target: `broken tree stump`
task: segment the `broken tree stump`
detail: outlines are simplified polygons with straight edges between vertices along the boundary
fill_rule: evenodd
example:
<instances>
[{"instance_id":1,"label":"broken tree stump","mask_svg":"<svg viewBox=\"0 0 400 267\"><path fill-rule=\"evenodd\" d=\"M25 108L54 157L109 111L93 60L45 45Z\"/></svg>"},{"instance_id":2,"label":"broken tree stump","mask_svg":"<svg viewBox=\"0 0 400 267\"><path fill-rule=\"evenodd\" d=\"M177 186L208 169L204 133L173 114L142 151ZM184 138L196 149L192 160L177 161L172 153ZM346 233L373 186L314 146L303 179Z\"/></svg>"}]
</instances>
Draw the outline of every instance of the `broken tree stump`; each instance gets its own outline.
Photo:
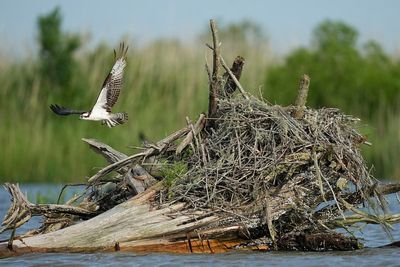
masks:
<instances>
[{"instance_id":1,"label":"broken tree stump","mask_svg":"<svg viewBox=\"0 0 400 267\"><path fill-rule=\"evenodd\" d=\"M304 74L301 77L299 84L299 88L298 93L295 104L296 108L293 116L298 119L302 118L304 114L304 111L307 100L309 87L310 83L310 78L308 75Z\"/></svg>"},{"instance_id":2,"label":"broken tree stump","mask_svg":"<svg viewBox=\"0 0 400 267\"><path fill-rule=\"evenodd\" d=\"M230 70L234 76L238 81L240 80L244 64L244 58L240 56L237 56L232 64L232 66ZM233 94L237 88L237 85L233 79L229 74L227 71L224 75L224 76L226 80L224 88L224 91L227 96L229 96Z\"/></svg>"}]
</instances>

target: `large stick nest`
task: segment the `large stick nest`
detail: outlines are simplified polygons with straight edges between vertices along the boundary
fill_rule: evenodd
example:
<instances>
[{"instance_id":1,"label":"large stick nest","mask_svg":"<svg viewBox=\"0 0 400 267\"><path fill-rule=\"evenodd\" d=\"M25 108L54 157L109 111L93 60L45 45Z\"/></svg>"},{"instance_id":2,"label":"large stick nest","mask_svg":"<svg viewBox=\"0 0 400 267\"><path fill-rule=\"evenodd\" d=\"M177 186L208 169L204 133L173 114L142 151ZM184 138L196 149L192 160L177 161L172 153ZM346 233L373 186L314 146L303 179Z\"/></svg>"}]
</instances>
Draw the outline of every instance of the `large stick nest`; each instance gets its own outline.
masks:
<instances>
[{"instance_id":1,"label":"large stick nest","mask_svg":"<svg viewBox=\"0 0 400 267\"><path fill-rule=\"evenodd\" d=\"M338 109L326 108L316 110L308 108L304 110L304 117L298 120L292 116L297 107L284 107L269 104L255 98L245 99L237 97L233 99L219 99L218 114L215 130L203 133L189 150L190 154L187 159L188 169L185 173L180 173L169 188L160 197L162 202L185 201L195 210L203 209L227 213L230 223L241 221L253 222L259 226L262 221L279 219L278 230L282 232L297 230L305 225L323 227L323 223L343 214L341 209L347 210L338 199L345 193L359 192L361 202L368 198L369 194L364 194L363 190L370 187L373 183L360 152L360 145L366 142L364 138L353 126L359 119L341 113ZM319 212L323 208L323 218ZM283 203L291 207L282 207Z\"/></svg>"}]
</instances>

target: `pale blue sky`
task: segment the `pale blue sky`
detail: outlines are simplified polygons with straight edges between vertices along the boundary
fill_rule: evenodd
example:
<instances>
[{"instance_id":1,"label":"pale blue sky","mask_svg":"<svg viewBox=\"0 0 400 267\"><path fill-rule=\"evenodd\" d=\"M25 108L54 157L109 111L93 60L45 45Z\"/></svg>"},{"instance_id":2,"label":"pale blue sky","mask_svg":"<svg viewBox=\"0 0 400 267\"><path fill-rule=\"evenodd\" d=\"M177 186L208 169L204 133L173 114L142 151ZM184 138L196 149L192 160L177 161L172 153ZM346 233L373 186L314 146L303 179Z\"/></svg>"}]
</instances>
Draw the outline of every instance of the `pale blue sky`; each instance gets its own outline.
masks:
<instances>
[{"instance_id":1,"label":"pale blue sky","mask_svg":"<svg viewBox=\"0 0 400 267\"><path fill-rule=\"evenodd\" d=\"M250 19L258 23L262 26L270 40L271 45L274 51L281 53L299 45L305 45L309 43L311 33L316 24L325 19L341 20L355 26L360 32L361 42L371 38L378 40L389 53L399 53L400 47L400 1L392 0L381 1L377 0L305 0L301 1L293 0L268 1L256 0L251 1L239 0L160 0L156 1L100 0L71 0L67 1L55 0L0 0L0 49L5 49L17 54L28 49L34 49L36 40L36 20L39 15L47 13L56 6L61 6L64 22L63 26L66 30L91 34L91 44L96 43L101 40L116 42L123 36L128 35L139 42L143 42L161 37L175 37L185 40L189 40L207 27L209 18L215 18L219 22L232 22L244 19Z\"/></svg>"}]
</instances>

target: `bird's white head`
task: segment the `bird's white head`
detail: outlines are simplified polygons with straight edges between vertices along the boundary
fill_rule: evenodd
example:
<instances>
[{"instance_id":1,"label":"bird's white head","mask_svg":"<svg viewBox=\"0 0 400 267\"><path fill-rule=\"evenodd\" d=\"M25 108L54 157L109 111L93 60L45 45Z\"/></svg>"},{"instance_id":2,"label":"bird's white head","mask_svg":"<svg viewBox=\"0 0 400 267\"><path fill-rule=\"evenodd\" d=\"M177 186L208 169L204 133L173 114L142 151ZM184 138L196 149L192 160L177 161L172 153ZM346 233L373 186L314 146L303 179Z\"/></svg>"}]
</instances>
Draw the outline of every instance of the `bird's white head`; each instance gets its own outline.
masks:
<instances>
[{"instance_id":1,"label":"bird's white head","mask_svg":"<svg viewBox=\"0 0 400 267\"><path fill-rule=\"evenodd\" d=\"M86 120L90 115L90 113L89 112L85 112L80 115L80 119Z\"/></svg>"}]
</instances>

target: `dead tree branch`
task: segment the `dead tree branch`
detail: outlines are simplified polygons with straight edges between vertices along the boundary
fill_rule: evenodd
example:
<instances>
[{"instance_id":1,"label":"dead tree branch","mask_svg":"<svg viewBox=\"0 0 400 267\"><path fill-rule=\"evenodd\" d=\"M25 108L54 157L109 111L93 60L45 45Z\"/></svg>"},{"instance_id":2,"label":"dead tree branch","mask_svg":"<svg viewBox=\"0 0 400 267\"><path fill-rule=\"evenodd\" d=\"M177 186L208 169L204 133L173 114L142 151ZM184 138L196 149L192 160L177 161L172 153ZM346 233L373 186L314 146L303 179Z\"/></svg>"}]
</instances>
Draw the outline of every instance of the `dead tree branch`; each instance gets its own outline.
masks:
<instances>
[{"instance_id":1,"label":"dead tree branch","mask_svg":"<svg viewBox=\"0 0 400 267\"><path fill-rule=\"evenodd\" d=\"M192 141L195 135L196 137L203 129L205 125L205 115L203 114L202 113L194 126L194 131L190 131L183 140L178 146L176 150L176 153L177 155L181 153Z\"/></svg>"},{"instance_id":2,"label":"dead tree branch","mask_svg":"<svg viewBox=\"0 0 400 267\"><path fill-rule=\"evenodd\" d=\"M145 190L146 186L145 187L144 180L150 179L152 185L155 181L154 177L149 173L148 173L146 169L139 165L136 165L132 167L124 167L118 170L118 173L125 176L124 177L135 192L137 194ZM112 164L127 158L128 156L123 153L118 151L111 147L97 140L91 139L82 138L82 140L88 144L92 150L101 155L106 159L108 163Z\"/></svg>"},{"instance_id":3,"label":"dead tree branch","mask_svg":"<svg viewBox=\"0 0 400 267\"><path fill-rule=\"evenodd\" d=\"M159 154L165 150L171 143L180 138L184 135L190 130L189 126L181 129L173 133L160 141L154 146L142 152L135 154L123 159L116 162L104 168L94 175L88 179L88 183L93 184L106 175L112 172L128 165L132 163L136 160L140 158L147 158L154 155Z\"/></svg>"},{"instance_id":4,"label":"dead tree branch","mask_svg":"<svg viewBox=\"0 0 400 267\"><path fill-rule=\"evenodd\" d=\"M216 114L217 110L217 99L219 91L221 84L221 78L219 74L220 62L220 45L218 37L218 31L214 20L210 19L210 26L212 35L213 43L213 68L211 76L211 80L209 86L209 97L208 118L214 118ZM214 120L208 120L207 125L212 128L216 125Z\"/></svg>"},{"instance_id":5,"label":"dead tree branch","mask_svg":"<svg viewBox=\"0 0 400 267\"><path fill-rule=\"evenodd\" d=\"M293 116L298 119L303 117L304 113L304 108L306 104L310 82L310 78L307 74L303 74L300 80L298 93L295 105L297 108L295 111Z\"/></svg>"},{"instance_id":6,"label":"dead tree branch","mask_svg":"<svg viewBox=\"0 0 400 267\"><path fill-rule=\"evenodd\" d=\"M67 205L49 204L34 204L28 201L26 197L21 191L18 184L13 184L5 183L4 187L10 194L12 199L12 203L6 214L4 220L0 229L0 234L6 230L10 229L17 228L22 225L26 222L33 216L37 215L56 214L64 214L77 215L83 217L92 217L98 213L94 210L89 210L79 207Z\"/></svg>"}]
</instances>

